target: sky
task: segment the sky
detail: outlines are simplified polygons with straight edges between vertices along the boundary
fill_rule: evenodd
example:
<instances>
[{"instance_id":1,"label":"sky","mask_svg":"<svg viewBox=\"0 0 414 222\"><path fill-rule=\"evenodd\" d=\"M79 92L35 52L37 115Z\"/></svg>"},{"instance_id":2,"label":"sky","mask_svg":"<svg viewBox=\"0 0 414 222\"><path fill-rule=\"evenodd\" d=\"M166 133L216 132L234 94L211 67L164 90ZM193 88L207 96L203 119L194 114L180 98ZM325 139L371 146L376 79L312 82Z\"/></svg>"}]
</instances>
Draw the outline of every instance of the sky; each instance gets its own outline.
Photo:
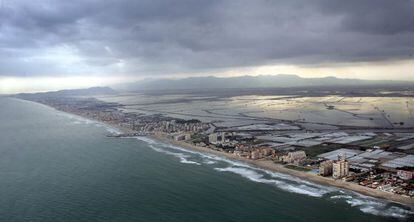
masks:
<instances>
[{"instance_id":1,"label":"sky","mask_svg":"<svg viewBox=\"0 0 414 222\"><path fill-rule=\"evenodd\" d=\"M53 0L0 0L0 93L40 91L68 88L79 88L97 85L107 85L146 78L176 78L207 75L226 76L272 74L296 74L303 77L314 77L333 76L345 78L414 80L414 0L207 0L170 0L73 0L69 1Z\"/></svg>"}]
</instances>

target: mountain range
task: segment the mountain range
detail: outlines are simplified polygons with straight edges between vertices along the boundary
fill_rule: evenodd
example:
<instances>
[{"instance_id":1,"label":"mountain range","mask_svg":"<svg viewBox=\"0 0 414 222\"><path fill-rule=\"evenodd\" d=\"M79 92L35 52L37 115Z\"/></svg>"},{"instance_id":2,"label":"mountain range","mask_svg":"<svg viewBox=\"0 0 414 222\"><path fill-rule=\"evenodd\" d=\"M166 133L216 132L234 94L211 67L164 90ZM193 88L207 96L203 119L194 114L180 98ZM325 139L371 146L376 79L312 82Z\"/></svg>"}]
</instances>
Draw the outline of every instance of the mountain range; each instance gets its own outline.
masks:
<instances>
[{"instance_id":1,"label":"mountain range","mask_svg":"<svg viewBox=\"0 0 414 222\"><path fill-rule=\"evenodd\" d=\"M73 89L54 91L45 92L33 93L21 93L16 95L17 97L26 98L31 97L29 98L34 98L39 96L46 97L63 97L78 96L82 96L103 95L109 95L116 94L116 91L109 87L90 87L92 88L78 89Z\"/></svg>"},{"instance_id":2,"label":"mountain range","mask_svg":"<svg viewBox=\"0 0 414 222\"><path fill-rule=\"evenodd\" d=\"M178 79L147 79L136 82L115 85L111 87L118 90L129 91L154 90L165 90L188 89L225 89L248 88L280 88L316 86L362 86L385 85L414 85L414 82L401 81L379 80L346 79L333 77L315 78L305 78L294 75L281 74L277 75L242 76L234 77L216 77L212 76L202 77L193 77Z\"/></svg>"}]
</instances>

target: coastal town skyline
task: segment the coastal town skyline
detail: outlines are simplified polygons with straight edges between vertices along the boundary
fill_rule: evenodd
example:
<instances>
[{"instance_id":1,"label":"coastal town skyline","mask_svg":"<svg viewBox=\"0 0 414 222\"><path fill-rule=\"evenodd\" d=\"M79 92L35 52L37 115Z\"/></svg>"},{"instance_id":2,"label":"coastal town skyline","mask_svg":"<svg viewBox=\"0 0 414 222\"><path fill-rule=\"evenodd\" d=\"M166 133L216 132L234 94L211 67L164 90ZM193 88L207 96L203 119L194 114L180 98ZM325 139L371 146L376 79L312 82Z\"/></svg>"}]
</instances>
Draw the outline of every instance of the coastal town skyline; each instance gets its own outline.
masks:
<instances>
[{"instance_id":1,"label":"coastal town skyline","mask_svg":"<svg viewBox=\"0 0 414 222\"><path fill-rule=\"evenodd\" d=\"M322 185L354 191L366 198L377 198L400 204L393 207L377 203L375 199L370 202L361 202L356 195L337 195L327 187L322 188L323 196L332 199L342 199L364 212L365 208L372 208L374 214L405 219L411 217L414 198L413 180L414 176L414 144L413 99L414 91L412 85L387 85L360 83L351 80L354 85L321 86L301 86L286 88L229 88L230 84L225 82L224 88L203 88L202 84L211 85L210 79L202 79L201 85L185 82L195 86L190 90L164 88L172 85L181 86L176 82L164 84L155 81L156 90L126 91L121 92L105 87L37 93L26 93L14 95L14 99L20 99L42 104L63 112L101 123L113 128L106 137L120 140L131 138L136 138L151 144L155 151L179 158L181 163L201 166L213 164L219 172L229 172L245 177L254 182L269 184L282 189L279 185L283 181L263 179L273 173L294 176L294 180L303 183L298 190L288 188L289 192L314 195L319 198L314 186ZM215 159L222 158L224 162L237 161L234 166L223 168L217 167L216 162L198 160L194 157L190 157L186 152ZM264 174L248 171L252 168L260 171L269 170ZM296 76L281 76L299 81ZM225 79L212 79L220 82ZM229 82L238 82L231 78ZM176 150L184 152L176 154ZM319 82L325 79L315 79ZM359 202L353 205L353 201Z\"/></svg>"}]
</instances>

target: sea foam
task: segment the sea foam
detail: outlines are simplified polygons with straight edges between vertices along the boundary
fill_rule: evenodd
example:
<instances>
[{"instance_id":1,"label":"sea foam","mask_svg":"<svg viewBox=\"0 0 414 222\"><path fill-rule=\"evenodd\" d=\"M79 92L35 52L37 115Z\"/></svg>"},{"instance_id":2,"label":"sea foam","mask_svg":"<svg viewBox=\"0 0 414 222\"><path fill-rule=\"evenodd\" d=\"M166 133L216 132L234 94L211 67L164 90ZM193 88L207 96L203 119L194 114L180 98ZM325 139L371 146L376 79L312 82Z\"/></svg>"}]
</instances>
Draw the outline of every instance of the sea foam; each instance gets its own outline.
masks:
<instances>
[{"instance_id":1,"label":"sea foam","mask_svg":"<svg viewBox=\"0 0 414 222\"><path fill-rule=\"evenodd\" d=\"M328 192L316 187L313 187L302 184L300 185L293 185L288 182L281 180L277 180L273 178L268 179L264 178L265 175L261 173L251 169L235 167L228 167L226 168L215 168L215 170L222 172L231 172L239 175L252 181L262 183L274 185L280 189L290 192L295 193L302 194L314 197L321 197Z\"/></svg>"},{"instance_id":2,"label":"sea foam","mask_svg":"<svg viewBox=\"0 0 414 222\"><path fill-rule=\"evenodd\" d=\"M109 132L111 134L117 135L122 133L122 131L116 128L105 123L94 120L89 119L84 117L69 113L62 112L58 112L59 114L68 118L72 120L71 124L76 124L74 125L83 124L88 124L86 125L94 124L95 126L105 128L105 130Z\"/></svg>"},{"instance_id":3,"label":"sea foam","mask_svg":"<svg viewBox=\"0 0 414 222\"><path fill-rule=\"evenodd\" d=\"M344 201L352 207L355 207L365 213L381 216L400 218L406 218L414 213L404 206L398 205L391 205L387 202L379 199L362 195L355 192L333 187L316 184L290 175L270 171L255 167L248 164L222 157L212 154L208 154L186 149L181 147L161 142L145 137L136 137L137 139L148 143L153 150L178 157L181 163L201 165L204 164L215 166L220 163L228 163L227 167L213 167L217 171L226 173L233 173L241 176L253 182L268 184L288 192L319 198L325 198L328 200L335 200ZM202 158L202 162L197 162L189 159L192 157L190 154L196 155ZM172 152L168 150L173 150L179 152Z\"/></svg>"},{"instance_id":4,"label":"sea foam","mask_svg":"<svg viewBox=\"0 0 414 222\"><path fill-rule=\"evenodd\" d=\"M149 144L149 147L153 149L155 151L169 155L174 156L180 159L180 162L186 164L190 164L201 165L200 163L193 161L192 161L188 159L190 156L182 153L171 152L167 150L160 148L152 144Z\"/></svg>"}]
</instances>

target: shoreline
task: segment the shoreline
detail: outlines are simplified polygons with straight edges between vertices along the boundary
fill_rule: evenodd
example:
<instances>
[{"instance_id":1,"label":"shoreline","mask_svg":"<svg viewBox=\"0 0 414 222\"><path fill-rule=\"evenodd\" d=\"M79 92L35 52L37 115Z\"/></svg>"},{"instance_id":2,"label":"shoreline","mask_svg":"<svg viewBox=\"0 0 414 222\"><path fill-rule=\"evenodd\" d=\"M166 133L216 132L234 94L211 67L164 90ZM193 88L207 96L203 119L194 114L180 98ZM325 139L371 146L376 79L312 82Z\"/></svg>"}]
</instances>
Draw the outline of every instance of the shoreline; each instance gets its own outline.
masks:
<instances>
[{"instance_id":1,"label":"shoreline","mask_svg":"<svg viewBox=\"0 0 414 222\"><path fill-rule=\"evenodd\" d=\"M232 154L203 147L196 146L183 141L177 141L170 139L164 134L159 133L144 136L164 143L175 145L180 147L186 149L203 153L211 154L246 163L255 167L273 172L285 174L299 178L309 182L313 182L317 184L340 188L356 192L356 193L385 200L391 202L401 204L408 207L412 211L414 211L414 198L406 197L391 193L362 186L357 184L325 177L309 173L286 168L282 164L277 164L269 160L252 160L236 156ZM66 114L69 114L89 120L94 121L115 129L123 133L132 133L137 131L115 123L96 119L76 113L67 112L59 110L54 107L33 101L23 100L39 104L40 104Z\"/></svg>"},{"instance_id":2,"label":"shoreline","mask_svg":"<svg viewBox=\"0 0 414 222\"><path fill-rule=\"evenodd\" d=\"M340 180L336 180L329 178L309 173L286 168L283 165L274 163L269 160L251 160L236 156L232 154L219 151L207 148L201 147L196 146L185 142L175 141L167 138L163 135L151 135L150 138L166 143L178 146L182 148L187 149L194 151L211 154L224 157L229 159L234 160L240 161L261 169L268 170L274 172L285 174L292 176L311 182L322 185L326 185L340 188L353 191L360 194L381 199L400 204L407 206L412 210L414 210L414 198L411 198L370 188L344 181Z\"/></svg>"}]
</instances>

